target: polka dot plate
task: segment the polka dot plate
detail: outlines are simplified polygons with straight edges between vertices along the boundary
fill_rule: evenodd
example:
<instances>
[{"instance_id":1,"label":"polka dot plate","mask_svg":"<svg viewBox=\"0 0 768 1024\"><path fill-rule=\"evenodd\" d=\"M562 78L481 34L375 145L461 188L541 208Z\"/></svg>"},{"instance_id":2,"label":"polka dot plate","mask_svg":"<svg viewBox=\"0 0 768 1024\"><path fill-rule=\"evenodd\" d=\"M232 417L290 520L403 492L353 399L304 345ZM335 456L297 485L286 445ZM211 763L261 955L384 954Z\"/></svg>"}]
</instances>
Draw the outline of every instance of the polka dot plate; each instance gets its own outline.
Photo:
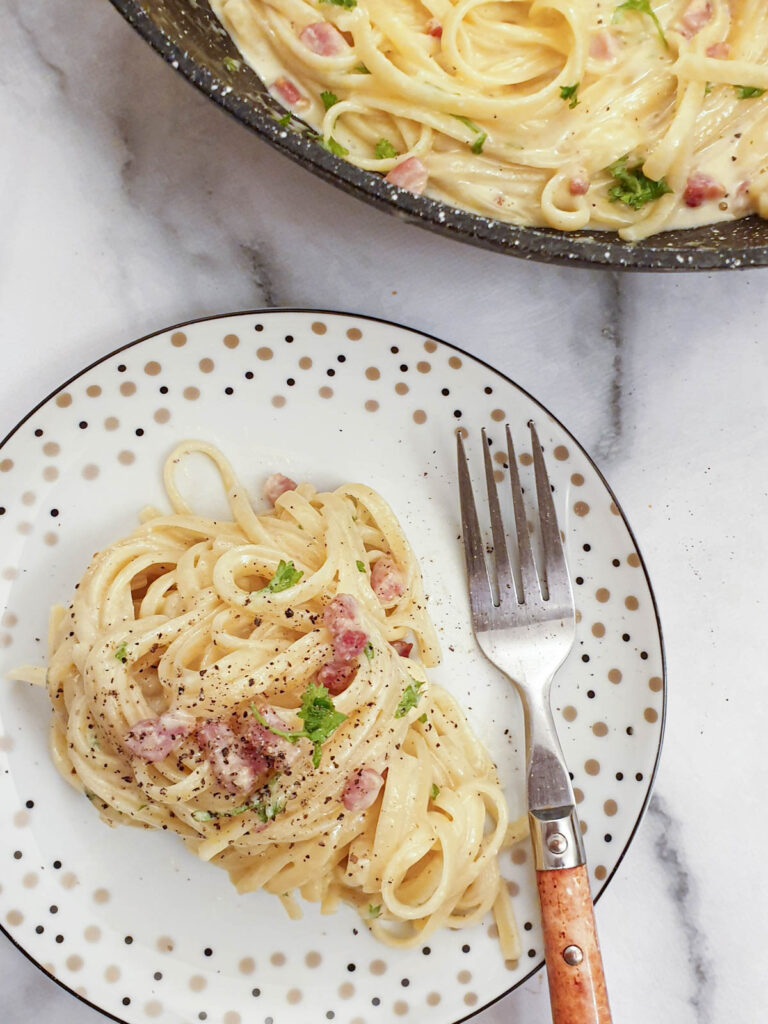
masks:
<instances>
[{"instance_id":1,"label":"polka dot plate","mask_svg":"<svg viewBox=\"0 0 768 1024\"><path fill-rule=\"evenodd\" d=\"M161 461L180 439L198 436L225 451L256 502L265 476L276 470L328 489L348 480L366 480L386 497L403 523L420 560L444 658L432 677L456 694L499 767L513 815L524 812L524 738L520 704L513 687L479 653L471 631L459 531L454 434L464 426L479 469L479 427L489 426L498 479L509 476L501 444L506 421L517 437L521 475L532 494L528 419L534 417L547 457L578 602L577 642L553 689L555 715L580 807L594 891L601 892L628 846L647 801L661 745L665 698L663 652L653 596L634 538L601 474L567 430L514 383L474 358L435 339L389 323L338 313L269 310L193 322L134 342L80 373L28 415L0 447L0 673L44 659L48 608L67 599L93 551L132 529L143 504L163 505ZM4 679L0 691L0 922L13 942L63 986L113 1018L129 1023L271 1024L411 1022L455 1024L502 995L542 966L542 944L533 867L524 844L503 856L502 868L514 900L523 946L519 962L503 963L491 920L466 931L436 934L422 947L402 952L378 945L349 907L325 917L311 904L295 923L268 894L237 895L223 871L197 861L174 835L103 826L90 804L61 780L46 753L50 711L44 691ZM206 512L222 502L202 479L193 483Z\"/></svg>"}]
</instances>

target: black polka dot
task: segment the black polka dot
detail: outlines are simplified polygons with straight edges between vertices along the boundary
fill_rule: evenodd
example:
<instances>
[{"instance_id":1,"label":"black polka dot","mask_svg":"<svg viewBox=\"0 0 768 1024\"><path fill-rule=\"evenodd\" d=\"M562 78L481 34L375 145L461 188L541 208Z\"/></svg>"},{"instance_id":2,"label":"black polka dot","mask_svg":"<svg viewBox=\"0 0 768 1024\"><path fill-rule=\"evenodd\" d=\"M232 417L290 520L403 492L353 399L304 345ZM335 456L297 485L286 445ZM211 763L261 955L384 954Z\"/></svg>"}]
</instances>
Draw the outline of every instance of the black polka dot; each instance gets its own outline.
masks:
<instances>
[{"instance_id":1,"label":"black polka dot","mask_svg":"<svg viewBox=\"0 0 768 1024\"><path fill-rule=\"evenodd\" d=\"M22 852L18 850L15 850L13 854L13 858L17 860L21 859L22 857Z\"/></svg>"},{"instance_id":2,"label":"black polka dot","mask_svg":"<svg viewBox=\"0 0 768 1024\"><path fill-rule=\"evenodd\" d=\"M350 963L346 966L349 973L353 972L356 970L356 966L354 963Z\"/></svg>"},{"instance_id":3,"label":"black polka dot","mask_svg":"<svg viewBox=\"0 0 768 1024\"><path fill-rule=\"evenodd\" d=\"M59 860L55 860L52 865L54 869L58 870L62 867L62 862Z\"/></svg>"},{"instance_id":4,"label":"black polka dot","mask_svg":"<svg viewBox=\"0 0 768 1024\"><path fill-rule=\"evenodd\" d=\"M401 372L407 372L408 370L408 365L406 364L400 364L399 368Z\"/></svg>"},{"instance_id":5,"label":"black polka dot","mask_svg":"<svg viewBox=\"0 0 768 1024\"><path fill-rule=\"evenodd\" d=\"M250 380L254 378L254 373L251 371L246 371L244 375L246 379Z\"/></svg>"},{"instance_id":6,"label":"black polka dot","mask_svg":"<svg viewBox=\"0 0 768 1024\"><path fill-rule=\"evenodd\" d=\"M623 772L617 772L615 776L616 780L618 781L622 781L624 777Z\"/></svg>"},{"instance_id":7,"label":"black polka dot","mask_svg":"<svg viewBox=\"0 0 768 1024\"><path fill-rule=\"evenodd\" d=\"M623 634L622 635L622 639L624 642L628 642L631 638L629 634L625 633Z\"/></svg>"},{"instance_id":8,"label":"black polka dot","mask_svg":"<svg viewBox=\"0 0 768 1024\"><path fill-rule=\"evenodd\" d=\"M630 736L634 735L634 730L632 726L628 726L626 729L626 734Z\"/></svg>"},{"instance_id":9,"label":"black polka dot","mask_svg":"<svg viewBox=\"0 0 768 1024\"><path fill-rule=\"evenodd\" d=\"M454 410L453 414L455 418L460 418L462 415L462 411L458 409Z\"/></svg>"},{"instance_id":10,"label":"black polka dot","mask_svg":"<svg viewBox=\"0 0 768 1024\"><path fill-rule=\"evenodd\" d=\"M37 428L34 432L35 437L39 437L43 436L43 431L41 428Z\"/></svg>"},{"instance_id":11,"label":"black polka dot","mask_svg":"<svg viewBox=\"0 0 768 1024\"><path fill-rule=\"evenodd\" d=\"M117 367L117 371L123 373L121 372L125 372L127 368L125 364L119 364Z\"/></svg>"},{"instance_id":12,"label":"black polka dot","mask_svg":"<svg viewBox=\"0 0 768 1024\"><path fill-rule=\"evenodd\" d=\"M133 941L133 937L129 935L124 937L124 943L127 945L131 945Z\"/></svg>"},{"instance_id":13,"label":"black polka dot","mask_svg":"<svg viewBox=\"0 0 768 1024\"><path fill-rule=\"evenodd\" d=\"M595 695L595 691L591 689L587 691L587 697L590 699L594 699Z\"/></svg>"},{"instance_id":14,"label":"black polka dot","mask_svg":"<svg viewBox=\"0 0 768 1024\"><path fill-rule=\"evenodd\" d=\"M0 515L5 515L6 513L6 509L4 506L0 506Z\"/></svg>"},{"instance_id":15,"label":"black polka dot","mask_svg":"<svg viewBox=\"0 0 768 1024\"><path fill-rule=\"evenodd\" d=\"M587 552L591 551L591 545L587 543L586 542L583 546L583 550Z\"/></svg>"},{"instance_id":16,"label":"black polka dot","mask_svg":"<svg viewBox=\"0 0 768 1024\"><path fill-rule=\"evenodd\" d=\"M42 934L44 931L44 927L41 925L37 925L34 931L38 934Z\"/></svg>"},{"instance_id":17,"label":"black polka dot","mask_svg":"<svg viewBox=\"0 0 768 1024\"><path fill-rule=\"evenodd\" d=\"M131 1001L130 997L126 996L122 998L122 1003L125 1007L126 1006L130 1005Z\"/></svg>"},{"instance_id":18,"label":"black polka dot","mask_svg":"<svg viewBox=\"0 0 768 1024\"><path fill-rule=\"evenodd\" d=\"M616 558L615 557L612 561L612 565L615 567L619 567L620 565L620 560Z\"/></svg>"},{"instance_id":19,"label":"black polka dot","mask_svg":"<svg viewBox=\"0 0 768 1024\"><path fill-rule=\"evenodd\" d=\"M642 660L647 660L649 656L647 651L643 651L639 654Z\"/></svg>"},{"instance_id":20,"label":"black polka dot","mask_svg":"<svg viewBox=\"0 0 768 1024\"><path fill-rule=\"evenodd\" d=\"M144 435L144 431L143 428L137 428L135 431L135 435L138 437L142 437Z\"/></svg>"},{"instance_id":21,"label":"black polka dot","mask_svg":"<svg viewBox=\"0 0 768 1024\"><path fill-rule=\"evenodd\" d=\"M643 779L643 774L642 772L638 772L635 776L636 781L642 781Z\"/></svg>"},{"instance_id":22,"label":"black polka dot","mask_svg":"<svg viewBox=\"0 0 768 1024\"><path fill-rule=\"evenodd\" d=\"M60 944L64 942L64 936L60 934L55 936L55 940L57 944Z\"/></svg>"},{"instance_id":23,"label":"black polka dot","mask_svg":"<svg viewBox=\"0 0 768 1024\"><path fill-rule=\"evenodd\" d=\"M54 915L58 913L58 907L55 905L51 905L49 908L49 912Z\"/></svg>"},{"instance_id":24,"label":"black polka dot","mask_svg":"<svg viewBox=\"0 0 768 1024\"><path fill-rule=\"evenodd\" d=\"M227 395L231 395L234 393L234 389L230 386L229 386L224 389L225 394Z\"/></svg>"},{"instance_id":25,"label":"black polka dot","mask_svg":"<svg viewBox=\"0 0 768 1024\"><path fill-rule=\"evenodd\" d=\"M471 948L468 944L464 944L461 948L463 953L469 953Z\"/></svg>"},{"instance_id":26,"label":"black polka dot","mask_svg":"<svg viewBox=\"0 0 768 1024\"><path fill-rule=\"evenodd\" d=\"M80 429L85 429L89 426L88 425L87 421L82 420L84 421L80 421L78 425Z\"/></svg>"},{"instance_id":27,"label":"black polka dot","mask_svg":"<svg viewBox=\"0 0 768 1024\"><path fill-rule=\"evenodd\" d=\"M373 1006L379 1006L381 1001L379 997L373 997L371 1001Z\"/></svg>"},{"instance_id":28,"label":"black polka dot","mask_svg":"<svg viewBox=\"0 0 768 1024\"><path fill-rule=\"evenodd\" d=\"M431 948L427 946L428 947L423 947L422 951L423 955L427 956L431 954Z\"/></svg>"},{"instance_id":29,"label":"black polka dot","mask_svg":"<svg viewBox=\"0 0 768 1024\"><path fill-rule=\"evenodd\" d=\"M586 663L590 661L590 656L587 654L583 654L581 657L582 662Z\"/></svg>"},{"instance_id":30,"label":"black polka dot","mask_svg":"<svg viewBox=\"0 0 768 1024\"><path fill-rule=\"evenodd\" d=\"M410 983L409 979L408 978L405 978L401 979L401 986L404 987L408 987Z\"/></svg>"},{"instance_id":31,"label":"black polka dot","mask_svg":"<svg viewBox=\"0 0 768 1024\"><path fill-rule=\"evenodd\" d=\"M58 509L53 507L50 511L50 516L54 518L58 517L60 513Z\"/></svg>"},{"instance_id":32,"label":"black polka dot","mask_svg":"<svg viewBox=\"0 0 768 1024\"><path fill-rule=\"evenodd\" d=\"M526 921L523 926L525 931L531 931L533 926L531 922L530 921Z\"/></svg>"},{"instance_id":33,"label":"black polka dot","mask_svg":"<svg viewBox=\"0 0 768 1024\"><path fill-rule=\"evenodd\" d=\"M390 350L392 354L398 354L400 349L396 346L392 346Z\"/></svg>"},{"instance_id":34,"label":"black polka dot","mask_svg":"<svg viewBox=\"0 0 768 1024\"><path fill-rule=\"evenodd\" d=\"M256 324L254 329L258 332L260 332L264 329L262 324Z\"/></svg>"},{"instance_id":35,"label":"black polka dot","mask_svg":"<svg viewBox=\"0 0 768 1024\"><path fill-rule=\"evenodd\" d=\"M604 835L604 841L609 844L612 840L612 836L609 832Z\"/></svg>"},{"instance_id":36,"label":"black polka dot","mask_svg":"<svg viewBox=\"0 0 768 1024\"><path fill-rule=\"evenodd\" d=\"M489 395L493 393L493 388L487 385L484 389L485 394Z\"/></svg>"},{"instance_id":37,"label":"black polka dot","mask_svg":"<svg viewBox=\"0 0 768 1024\"><path fill-rule=\"evenodd\" d=\"M286 335L284 340L288 343L292 343L294 339L293 335L288 334L290 335Z\"/></svg>"},{"instance_id":38,"label":"black polka dot","mask_svg":"<svg viewBox=\"0 0 768 1024\"><path fill-rule=\"evenodd\" d=\"M162 972L156 971L153 976L155 981L159 981L162 980L163 976Z\"/></svg>"},{"instance_id":39,"label":"black polka dot","mask_svg":"<svg viewBox=\"0 0 768 1024\"><path fill-rule=\"evenodd\" d=\"M535 949L530 949L529 948L528 953L529 958L533 958L537 955Z\"/></svg>"},{"instance_id":40,"label":"black polka dot","mask_svg":"<svg viewBox=\"0 0 768 1024\"><path fill-rule=\"evenodd\" d=\"M336 376L335 375L335 369L329 367L326 371L326 375L330 377Z\"/></svg>"},{"instance_id":41,"label":"black polka dot","mask_svg":"<svg viewBox=\"0 0 768 1024\"><path fill-rule=\"evenodd\" d=\"M444 396L448 396L450 394L450 390L447 388L442 388L440 393Z\"/></svg>"},{"instance_id":42,"label":"black polka dot","mask_svg":"<svg viewBox=\"0 0 768 1024\"><path fill-rule=\"evenodd\" d=\"M204 949L204 955L207 957L211 957L213 954L213 950L208 947Z\"/></svg>"},{"instance_id":43,"label":"black polka dot","mask_svg":"<svg viewBox=\"0 0 768 1024\"><path fill-rule=\"evenodd\" d=\"M159 393L164 395L167 394L169 390L167 386L164 385L159 388Z\"/></svg>"},{"instance_id":44,"label":"black polka dot","mask_svg":"<svg viewBox=\"0 0 768 1024\"><path fill-rule=\"evenodd\" d=\"M295 379L293 378L288 378L286 381L287 386L291 387L295 385Z\"/></svg>"},{"instance_id":45,"label":"black polka dot","mask_svg":"<svg viewBox=\"0 0 768 1024\"><path fill-rule=\"evenodd\" d=\"M583 577L579 576L578 575L575 579L575 583L578 585L583 585L584 581Z\"/></svg>"},{"instance_id":46,"label":"black polka dot","mask_svg":"<svg viewBox=\"0 0 768 1024\"><path fill-rule=\"evenodd\" d=\"M27 809L32 809L34 806L34 801L30 799L31 800L27 800L25 805Z\"/></svg>"},{"instance_id":47,"label":"black polka dot","mask_svg":"<svg viewBox=\"0 0 768 1024\"><path fill-rule=\"evenodd\" d=\"M204 1011L200 1011L198 1015L198 1019L202 1021L208 1020L207 1019L207 1013Z\"/></svg>"},{"instance_id":48,"label":"black polka dot","mask_svg":"<svg viewBox=\"0 0 768 1024\"><path fill-rule=\"evenodd\" d=\"M337 356L337 361L340 363L344 363L346 360L346 356L342 354L341 354Z\"/></svg>"},{"instance_id":49,"label":"black polka dot","mask_svg":"<svg viewBox=\"0 0 768 1024\"><path fill-rule=\"evenodd\" d=\"M327 1020L333 1020L335 1016L335 1015L334 1011L330 1010L328 1011L327 1011L325 1015Z\"/></svg>"},{"instance_id":50,"label":"black polka dot","mask_svg":"<svg viewBox=\"0 0 768 1024\"><path fill-rule=\"evenodd\" d=\"M251 993L253 997L258 998L261 994L261 990L258 988L254 988Z\"/></svg>"}]
</instances>

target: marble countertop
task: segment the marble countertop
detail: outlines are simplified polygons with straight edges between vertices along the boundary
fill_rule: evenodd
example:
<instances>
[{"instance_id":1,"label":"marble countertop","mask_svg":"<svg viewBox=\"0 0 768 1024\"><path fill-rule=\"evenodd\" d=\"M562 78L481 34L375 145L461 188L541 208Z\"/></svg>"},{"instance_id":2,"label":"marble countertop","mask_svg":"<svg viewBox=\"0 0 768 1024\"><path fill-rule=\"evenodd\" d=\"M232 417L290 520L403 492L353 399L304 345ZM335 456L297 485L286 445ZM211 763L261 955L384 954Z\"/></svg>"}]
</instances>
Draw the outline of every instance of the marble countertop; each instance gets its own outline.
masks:
<instances>
[{"instance_id":1,"label":"marble countertop","mask_svg":"<svg viewBox=\"0 0 768 1024\"><path fill-rule=\"evenodd\" d=\"M626 1024L699 1024L763 1018L763 966L768 948L768 900L764 874L741 854L743 839L757 851L768 836L760 799L764 750L749 739L765 719L764 638L768 440L767 271L698 276L625 275L527 264L441 239L375 211L308 175L229 119L161 62L104 0L79 0L65 5L36 0L7 0L0 11L0 128L3 141L0 269L0 435L73 372L122 343L169 324L212 313L278 305L344 309L392 319L455 342L497 366L549 407L593 454L619 497L640 542L656 592L666 639L670 689L666 744L651 809L597 911L615 1019ZM12 1024L94 1024L104 1018L55 986L2 938L0 948L3 1019ZM542 974L477 1018L478 1024L532 1024L550 1019Z\"/></svg>"}]
</instances>

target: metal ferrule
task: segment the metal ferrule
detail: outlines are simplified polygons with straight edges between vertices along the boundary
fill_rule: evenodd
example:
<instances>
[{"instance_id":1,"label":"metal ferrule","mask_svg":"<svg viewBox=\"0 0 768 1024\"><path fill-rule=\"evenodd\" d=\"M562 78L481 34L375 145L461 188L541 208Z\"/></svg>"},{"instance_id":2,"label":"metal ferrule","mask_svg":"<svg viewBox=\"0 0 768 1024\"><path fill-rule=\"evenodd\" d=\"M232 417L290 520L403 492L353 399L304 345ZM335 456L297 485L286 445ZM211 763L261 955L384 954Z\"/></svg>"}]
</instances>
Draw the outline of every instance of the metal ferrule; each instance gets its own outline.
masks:
<instances>
[{"instance_id":1,"label":"metal ferrule","mask_svg":"<svg viewBox=\"0 0 768 1024\"><path fill-rule=\"evenodd\" d=\"M535 866L536 870L555 870L580 866L586 861L579 820L574 807L562 807L542 810L529 810L529 819Z\"/></svg>"}]
</instances>

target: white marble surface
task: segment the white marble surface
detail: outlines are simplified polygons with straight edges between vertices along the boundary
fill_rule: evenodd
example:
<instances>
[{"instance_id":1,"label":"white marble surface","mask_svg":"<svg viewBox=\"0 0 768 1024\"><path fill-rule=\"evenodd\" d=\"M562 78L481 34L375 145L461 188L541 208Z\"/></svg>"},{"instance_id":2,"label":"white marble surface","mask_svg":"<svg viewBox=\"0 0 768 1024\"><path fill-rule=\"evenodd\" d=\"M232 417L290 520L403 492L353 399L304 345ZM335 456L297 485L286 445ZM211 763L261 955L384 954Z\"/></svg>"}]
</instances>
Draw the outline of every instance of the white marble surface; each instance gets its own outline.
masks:
<instances>
[{"instance_id":1,"label":"white marble surface","mask_svg":"<svg viewBox=\"0 0 768 1024\"><path fill-rule=\"evenodd\" d=\"M763 979L768 951L768 895L760 863L768 831L761 807L766 696L764 664L768 422L768 350L765 343L768 270L715 276L629 276L529 265L450 242L390 219L310 177L230 120L161 62L104 0L6 0L0 11L0 344L2 352L0 436L63 379L106 351L153 329L205 314L276 304L345 309L394 319L454 341L498 366L550 407L597 458L633 524L655 585L666 638L670 687L667 739L653 803L633 846L597 909L615 1018L625 1024L757 1021L764 1018ZM102 1017L53 985L2 938L0 949L1 1018L11 1024L96 1024ZM479 1018L479 1024L532 1024L550 1019L541 975Z\"/></svg>"}]
</instances>

